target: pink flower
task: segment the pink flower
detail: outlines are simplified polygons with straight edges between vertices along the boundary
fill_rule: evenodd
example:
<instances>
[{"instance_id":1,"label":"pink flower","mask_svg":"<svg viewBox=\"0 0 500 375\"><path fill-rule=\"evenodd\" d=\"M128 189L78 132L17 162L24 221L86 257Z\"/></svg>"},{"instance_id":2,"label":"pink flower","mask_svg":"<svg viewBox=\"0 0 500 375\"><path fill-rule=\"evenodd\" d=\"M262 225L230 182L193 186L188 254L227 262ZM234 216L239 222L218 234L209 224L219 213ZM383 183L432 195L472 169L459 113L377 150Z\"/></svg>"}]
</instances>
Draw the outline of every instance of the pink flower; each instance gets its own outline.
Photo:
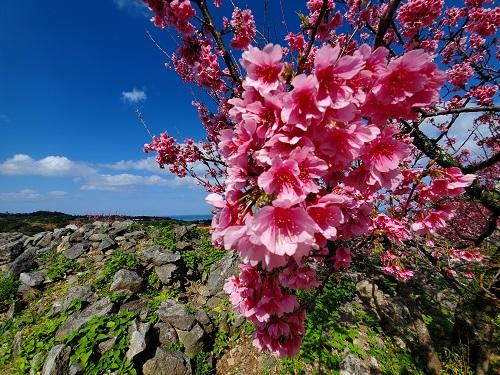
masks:
<instances>
[{"instance_id":1,"label":"pink flower","mask_svg":"<svg viewBox=\"0 0 500 375\"><path fill-rule=\"evenodd\" d=\"M281 116L282 121L288 124L295 124L304 130L308 127L310 120L314 118L320 118L324 109L320 107L316 99L318 84L317 79L313 76L308 76L304 74L300 74L293 79L291 83L294 88L292 91L287 94Z\"/></svg>"},{"instance_id":2,"label":"pink flower","mask_svg":"<svg viewBox=\"0 0 500 375\"><path fill-rule=\"evenodd\" d=\"M432 25L435 19L440 15L444 2L444 0L409 0L407 3L400 7L397 18L401 23L402 27L406 30L402 33L406 36L412 38L418 31L418 30L426 26Z\"/></svg>"},{"instance_id":3,"label":"pink flower","mask_svg":"<svg viewBox=\"0 0 500 375\"><path fill-rule=\"evenodd\" d=\"M315 74L319 84L318 95L318 101L322 106L336 108L334 109L347 107L351 101L352 89L346 84L346 80L350 79L360 72L364 65L363 59L359 56L344 56L339 59L340 49L339 45L333 47L326 45L319 49L314 60Z\"/></svg>"},{"instance_id":4,"label":"pink flower","mask_svg":"<svg viewBox=\"0 0 500 375\"><path fill-rule=\"evenodd\" d=\"M336 238L337 234L337 229L344 220L343 212L339 206L344 203L346 199L344 197L334 194L329 194L320 198L317 204L308 206L307 211L309 215L314 221L317 227L317 230L327 239L332 240Z\"/></svg>"},{"instance_id":5,"label":"pink flower","mask_svg":"<svg viewBox=\"0 0 500 375\"><path fill-rule=\"evenodd\" d=\"M292 51L302 51L303 49L306 45L304 38L302 34L297 34L289 33L285 38L285 39L288 43Z\"/></svg>"},{"instance_id":6,"label":"pink flower","mask_svg":"<svg viewBox=\"0 0 500 375\"><path fill-rule=\"evenodd\" d=\"M298 289L307 290L313 288L318 287L320 284L317 278L317 275L315 270L307 266L300 266L300 267L295 264L291 264L280 273L279 279L283 286L293 289Z\"/></svg>"},{"instance_id":7,"label":"pink flower","mask_svg":"<svg viewBox=\"0 0 500 375\"><path fill-rule=\"evenodd\" d=\"M500 26L500 7L496 7L492 9L480 8L476 8L472 9L469 13L469 21L465 27L465 29L480 36L485 37L495 34Z\"/></svg>"},{"instance_id":8,"label":"pink flower","mask_svg":"<svg viewBox=\"0 0 500 375\"><path fill-rule=\"evenodd\" d=\"M398 270L395 275L395 276L397 280L405 282L412 278L414 274L413 275L413 271L409 270Z\"/></svg>"},{"instance_id":9,"label":"pink flower","mask_svg":"<svg viewBox=\"0 0 500 375\"><path fill-rule=\"evenodd\" d=\"M303 147L301 148L296 148L290 155L290 157L297 161L299 172L298 176L302 184L302 190L306 193L317 193L320 187L316 184L315 180L324 176L328 170L328 166L324 161L313 154L313 147Z\"/></svg>"},{"instance_id":10,"label":"pink flower","mask_svg":"<svg viewBox=\"0 0 500 375\"><path fill-rule=\"evenodd\" d=\"M302 184L299 178L299 168L296 160L290 159L284 161L278 156L273 159L272 166L269 170L261 174L258 178L258 185L268 194L276 194L276 198L279 200L288 200L292 204L299 203L305 199L305 195L302 189Z\"/></svg>"},{"instance_id":11,"label":"pink flower","mask_svg":"<svg viewBox=\"0 0 500 375\"><path fill-rule=\"evenodd\" d=\"M471 185L477 177L472 174L463 175L460 169L456 167L451 167L449 168L437 169L431 172L432 175L436 176L433 181L428 193L431 198L437 198L445 196L454 197L462 194L465 190L464 188Z\"/></svg>"},{"instance_id":12,"label":"pink flower","mask_svg":"<svg viewBox=\"0 0 500 375\"><path fill-rule=\"evenodd\" d=\"M305 312L302 310L295 313L279 318L275 318L264 324L257 325L256 330L253 335L253 345L260 350L269 352L278 357L291 357L297 353L300 347L301 342L301 338L304 332L304 326Z\"/></svg>"},{"instance_id":13,"label":"pink flower","mask_svg":"<svg viewBox=\"0 0 500 375\"><path fill-rule=\"evenodd\" d=\"M262 244L272 253L278 255L287 255L292 256L298 253L308 253L314 241L314 235L315 227L314 223L302 207L295 207L291 208L281 207L267 206L260 209L255 216L250 229L250 240L255 244Z\"/></svg>"},{"instance_id":14,"label":"pink flower","mask_svg":"<svg viewBox=\"0 0 500 375\"><path fill-rule=\"evenodd\" d=\"M336 269L346 269L350 267L352 258L351 252L349 249L345 248L338 248L335 253L334 260L334 265Z\"/></svg>"},{"instance_id":15,"label":"pink flower","mask_svg":"<svg viewBox=\"0 0 500 375\"><path fill-rule=\"evenodd\" d=\"M283 63L281 63L282 53L282 49L279 45L267 44L262 51L256 47L249 47L249 49L243 53L240 62L247 72L247 76L245 80L246 84L256 89L261 95L265 95L278 88L280 84L280 78L283 68Z\"/></svg>"},{"instance_id":16,"label":"pink flower","mask_svg":"<svg viewBox=\"0 0 500 375\"><path fill-rule=\"evenodd\" d=\"M382 123L389 118L400 118L415 119L416 115L412 108L426 106L436 102L439 98L439 90L444 81L445 75L437 69L436 64L432 62L432 56L421 50L412 50L397 58L388 65L386 72L380 75L376 84L368 97L365 107L366 111L372 113L372 120L376 123Z\"/></svg>"},{"instance_id":17,"label":"pink flower","mask_svg":"<svg viewBox=\"0 0 500 375\"><path fill-rule=\"evenodd\" d=\"M453 85L459 87L465 86L468 80L473 74L474 72L470 64L471 63L462 63L455 65L447 71L448 81Z\"/></svg>"},{"instance_id":18,"label":"pink flower","mask_svg":"<svg viewBox=\"0 0 500 375\"><path fill-rule=\"evenodd\" d=\"M423 234L435 232L438 229L446 227L446 223L453 215L453 209L449 206L442 206L431 211L427 213L427 215L420 220L415 222L411 226L412 230L420 234ZM422 213L421 216L426 214Z\"/></svg>"},{"instance_id":19,"label":"pink flower","mask_svg":"<svg viewBox=\"0 0 500 375\"><path fill-rule=\"evenodd\" d=\"M366 148L365 155L363 155L363 160L367 165L370 170L374 169L380 172L388 172L397 168L399 165L402 159L406 158L410 153L408 146L404 143L393 138L393 136L399 131L394 127L386 127L382 132L380 136L378 137Z\"/></svg>"},{"instance_id":20,"label":"pink flower","mask_svg":"<svg viewBox=\"0 0 500 375\"><path fill-rule=\"evenodd\" d=\"M234 36L231 42L231 47L237 49L246 49L249 45L254 37L256 32L254 18L250 9L241 10L237 6L233 12L232 16L231 25L234 29Z\"/></svg>"},{"instance_id":21,"label":"pink flower","mask_svg":"<svg viewBox=\"0 0 500 375\"><path fill-rule=\"evenodd\" d=\"M363 146L374 139L380 132L378 128L374 126L369 126L359 123L347 123L330 118L330 111L328 111L322 123L316 124L312 127L313 138L317 148L318 156L329 162L332 170L341 170L348 166L357 158L361 155L361 151Z\"/></svg>"}]
</instances>

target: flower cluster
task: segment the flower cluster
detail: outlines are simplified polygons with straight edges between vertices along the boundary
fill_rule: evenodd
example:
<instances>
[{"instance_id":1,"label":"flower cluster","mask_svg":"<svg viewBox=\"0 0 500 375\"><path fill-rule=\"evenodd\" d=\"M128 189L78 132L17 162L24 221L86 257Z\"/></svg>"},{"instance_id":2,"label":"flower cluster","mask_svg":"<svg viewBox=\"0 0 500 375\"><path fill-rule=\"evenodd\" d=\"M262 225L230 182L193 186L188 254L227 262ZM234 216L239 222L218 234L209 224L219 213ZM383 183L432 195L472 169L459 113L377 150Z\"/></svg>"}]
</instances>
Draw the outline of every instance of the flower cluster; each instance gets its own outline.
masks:
<instances>
[{"instance_id":1,"label":"flower cluster","mask_svg":"<svg viewBox=\"0 0 500 375\"><path fill-rule=\"evenodd\" d=\"M220 131L219 151L227 167L224 195L212 194L206 200L217 209L213 223L213 243L238 251L244 263L240 276L229 281L226 287L234 307L257 326L256 345L279 355L288 355L296 349L297 337L302 328L301 312L294 297L286 293L283 288L295 290L318 286L315 270L308 265L316 255L325 251L329 241L342 241L377 230L386 233L400 243L409 237L409 224L381 215L372 223L371 216L375 195L380 189L394 189L403 179L400 168L410 153L407 140L400 137L398 128L387 123L388 118L414 118L413 107L433 104L444 78L429 55L417 49L389 62L385 48L373 50L365 44L350 55L341 55L339 47L323 46L315 53L310 74L299 74L292 79L289 91L283 75L282 47L270 44L262 50L252 46L242 54L241 64L247 71L241 97L229 100L229 116L236 127ZM350 266L351 253L347 247L337 247L332 262L337 270ZM449 193L457 193L465 182L449 170L444 188ZM398 278L405 279L411 276L411 272L398 268L396 274Z\"/></svg>"},{"instance_id":2,"label":"flower cluster","mask_svg":"<svg viewBox=\"0 0 500 375\"><path fill-rule=\"evenodd\" d=\"M232 15L232 19L230 23L234 30L234 36L231 41L231 47L237 49L246 49L249 45L254 37L256 32L254 18L250 9L242 10L238 8L235 8Z\"/></svg>"}]
</instances>

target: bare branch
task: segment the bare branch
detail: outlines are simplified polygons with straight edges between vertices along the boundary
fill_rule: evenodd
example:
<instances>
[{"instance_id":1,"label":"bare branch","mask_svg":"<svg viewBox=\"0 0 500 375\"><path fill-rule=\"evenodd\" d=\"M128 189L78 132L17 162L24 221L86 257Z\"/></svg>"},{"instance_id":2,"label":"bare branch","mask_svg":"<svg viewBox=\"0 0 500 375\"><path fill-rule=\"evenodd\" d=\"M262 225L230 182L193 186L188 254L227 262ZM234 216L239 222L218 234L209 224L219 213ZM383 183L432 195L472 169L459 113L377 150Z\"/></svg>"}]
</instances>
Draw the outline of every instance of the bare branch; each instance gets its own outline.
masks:
<instances>
[{"instance_id":1,"label":"bare branch","mask_svg":"<svg viewBox=\"0 0 500 375\"><path fill-rule=\"evenodd\" d=\"M378 47L383 45L383 40L386 32L390 26L392 21L393 16L397 9L401 1L402 0L391 0L386 9L380 20L375 39L374 48Z\"/></svg>"},{"instance_id":2,"label":"bare branch","mask_svg":"<svg viewBox=\"0 0 500 375\"><path fill-rule=\"evenodd\" d=\"M193 0L197 5L202 13L205 22L204 23L209 30L213 37L218 47L222 52L223 58L230 73L231 77L236 84L240 84L241 82L237 69L224 43L220 34L216 28L212 17L206 5L206 0Z\"/></svg>"},{"instance_id":3,"label":"bare branch","mask_svg":"<svg viewBox=\"0 0 500 375\"><path fill-rule=\"evenodd\" d=\"M318 17L312 29L309 41L305 52L299 59L298 63L297 74L301 74L303 72L305 64L312 49L313 44L314 44L317 32L320 25L327 11L328 7L328 0L324 0Z\"/></svg>"},{"instance_id":4,"label":"bare branch","mask_svg":"<svg viewBox=\"0 0 500 375\"><path fill-rule=\"evenodd\" d=\"M500 106L485 106L483 107L468 107L456 108L444 110L436 111L431 113L423 110L420 110L417 112L421 113L422 117L426 118L445 115L464 113L485 112L500 112Z\"/></svg>"}]
</instances>

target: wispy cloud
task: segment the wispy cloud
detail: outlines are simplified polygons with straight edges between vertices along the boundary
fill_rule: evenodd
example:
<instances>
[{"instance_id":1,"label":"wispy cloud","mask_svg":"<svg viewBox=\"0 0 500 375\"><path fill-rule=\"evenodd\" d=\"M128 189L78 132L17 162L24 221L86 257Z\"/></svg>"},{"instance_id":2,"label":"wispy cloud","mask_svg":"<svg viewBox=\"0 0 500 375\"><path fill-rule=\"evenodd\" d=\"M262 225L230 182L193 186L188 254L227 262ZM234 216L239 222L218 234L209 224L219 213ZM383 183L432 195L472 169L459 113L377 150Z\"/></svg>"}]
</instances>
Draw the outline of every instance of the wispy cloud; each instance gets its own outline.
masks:
<instances>
[{"instance_id":1,"label":"wispy cloud","mask_svg":"<svg viewBox=\"0 0 500 375\"><path fill-rule=\"evenodd\" d=\"M37 200L41 198L43 196L36 191L31 189L24 189L16 192L4 192L0 193L0 201L30 201Z\"/></svg>"},{"instance_id":2,"label":"wispy cloud","mask_svg":"<svg viewBox=\"0 0 500 375\"><path fill-rule=\"evenodd\" d=\"M142 170L149 171L155 173L159 172L160 169L156 161L155 157L148 157L148 158L137 160L123 160L110 164L103 164L101 167L116 170Z\"/></svg>"},{"instance_id":3,"label":"wispy cloud","mask_svg":"<svg viewBox=\"0 0 500 375\"><path fill-rule=\"evenodd\" d=\"M57 190L55 191L50 191L46 194L50 197L53 198L64 198L68 196L69 194L68 192L64 191Z\"/></svg>"},{"instance_id":4,"label":"wispy cloud","mask_svg":"<svg viewBox=\"0 0 500 375\"><path fill-rule=\"evenodd\" d=\"M122 100L127 103L134 104L145 101L147 98L145 91L136 89L137 88L134 88L130 91L123 91L122 94Z\"/></svg>"},{"instance_id":5,"label":"wispy cloud","mask_svg":"<svg viewBox=\"0 0 500 375\"><path fill-rule=\"evenodd\" d=\"M25 154L18 154L0 163L0 175L9 176L33 176L56 177L73 177L75 182L81 181L81 190L119 191L132 189L137 186L167 186L176 187L180 186L193 187L197 186L194 180L189 177L181 179L166 170L164 176L152 175L141 175L130 173L122 173L118 174L104 173L104 169L110 169L126 171L130 170L160 172L153 158L133 161L120 161L115 163L94 165L89 163L73 161L63 156L49 156L36 160ZM53 198L62 198L68 194L63 191L51 191L46 195ZM15 193L3 193L7 194L17 194Z\"/></svg>"},{"instance_id":6,"label":"wispy cloud","mask_svg":"<svg viewBox=\"0 0 500 375\"><path fill-rule=\"evenodd\" d=\"M121 9L147 9L147 7L143 1L141 0L113 0L117 7Z\"/></svg>"}]
</instances>

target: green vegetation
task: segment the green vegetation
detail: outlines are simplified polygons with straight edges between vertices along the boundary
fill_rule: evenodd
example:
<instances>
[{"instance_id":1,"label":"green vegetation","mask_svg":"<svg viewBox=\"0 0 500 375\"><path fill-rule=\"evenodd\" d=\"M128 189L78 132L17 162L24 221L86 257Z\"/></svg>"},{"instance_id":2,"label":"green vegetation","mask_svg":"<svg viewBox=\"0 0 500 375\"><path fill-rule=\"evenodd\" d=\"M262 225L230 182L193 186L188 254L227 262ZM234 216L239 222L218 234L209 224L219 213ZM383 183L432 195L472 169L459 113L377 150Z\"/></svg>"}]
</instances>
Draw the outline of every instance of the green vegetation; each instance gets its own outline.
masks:
<instances>
[{"instance_id":1,"label":"green vegetation","mask_svg":"<svg viewBox=\"0 0 500 375\"><path fill-rule=\"evenodd\" d=\"M124 311L124 312L110 316L100 317L95 316L84 326L64 339L64 342L72 346L71 362L79 364L84 369L86 375L96 375L106 373L111 371L115 371L121 374L137 374L132 364L126 360L125 355L128 349L129 340L128 333L128 328L131 322L137 315L135 312ZM99 343L113 338L114 341L111 349L100 355L97 351Z\"/></svg>"},{"instance_id":2,"label":"green vegetation","mask_svg":"<svg viewBox=\"0 0 500 375\"><path fill-rule=\"evenodd\" d=\"M73 221L82 218L58 212L38 211L31 213L22 213L16 214L4 213L0 213L0 232L20 232L28 235L32 235L41 232L63 227L69 224Z\"/></svg>"},{"instance_id":3,"label":"green vegetation","mask_svg":"<svg viewBox=\"0 0 500 375\"><path fill-rule=\"evenodd\" d=\"M108 287L108 285L111 281L116 272L121 269L125 269L132 270L136 268L138 264L138 262L135 254L131 253L126 253L122 250L116 250L111 256L105 263L102 271L94 282L93 287L95 290L100 291Z\"/></svg>"},{"instance_id":4,"label":"green vegetation","mask_svg":"<svg viewBox=\"0 0 500 375\"><path fill-rule=\"evenodd\" d=\"M66 278L69 274L80 271L82 270L82 266L74 260L67 259L62 253L57 253L53 250L45 254L42 259L46 262L49 262L47 269L47 277L53 281L58 281Z\"/></svg>"},{"instance_id":5,"label":"green vegetation","mask_svg":"<svg viewBox=\"0 0 500 375\"><path fill-rule=\"evenodd\" d=\"M12 303L16 294L19 283L19 278L15 274L7 273L0 273L0 311L8 307L8 305Z\"/></svg>"},{"instance_id":6,"label":"green vegetation","mask_svg":"<svg viewBox=\"0 0 500 375\"><path fill-rule=\"evenodd\" d=\"M409 351L401 349L392 343L391 339L385 336L377 320L359 306L353 305L353 320L348 324L342 313L342 307L353 299L355 291L354 284L349 281L343 280L339 282L329 279L326 283L320 294L316 295L317 291L301 292L299 296L302 303L314 306L306 318L305 325L305 333L302 346L296 358L282 360L282 373L304 373L306 369L313 370L314 374L320 373L337 374L341 360L347 351L363 360L368 355L374 356L379 364L382 374L424 374L420 366L414 359ZM369 349L365 351L359 345L360 339L369 344Z\"/></svg>"}]
</instances>

